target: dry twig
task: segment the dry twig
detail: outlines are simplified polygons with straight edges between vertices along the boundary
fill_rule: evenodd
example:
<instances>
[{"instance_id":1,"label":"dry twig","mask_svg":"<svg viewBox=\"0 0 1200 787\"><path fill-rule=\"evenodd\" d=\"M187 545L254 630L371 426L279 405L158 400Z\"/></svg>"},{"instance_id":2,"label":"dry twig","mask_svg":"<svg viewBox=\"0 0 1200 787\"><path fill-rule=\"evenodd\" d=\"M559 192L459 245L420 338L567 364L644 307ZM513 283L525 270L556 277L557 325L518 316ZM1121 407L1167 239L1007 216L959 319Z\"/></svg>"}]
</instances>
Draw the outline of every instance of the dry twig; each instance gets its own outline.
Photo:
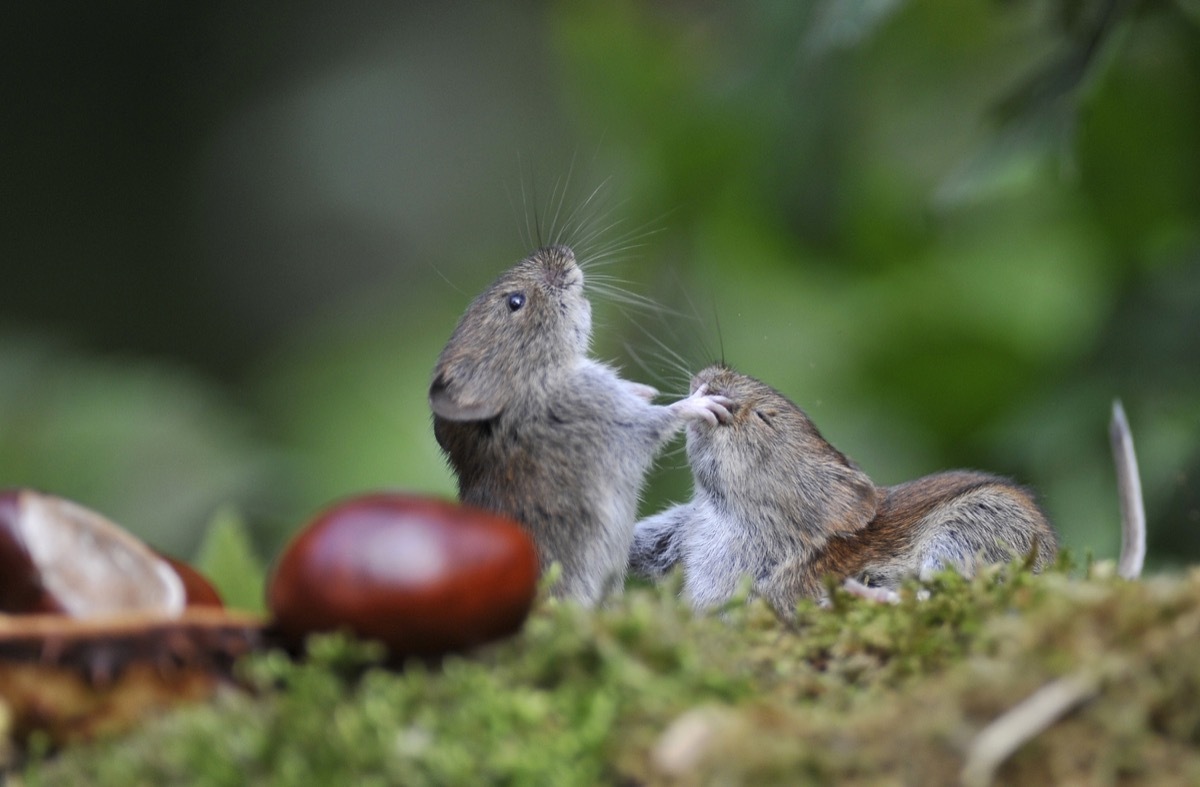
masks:
<instances>
[{"instance_id":1,"label":"dry twig","mask_svg":"<svg viewBox=\"0 0 1200 787\"><path fill-rule=\"evenodd\" d=\"M1072 709L1095 696L1100 686L1100 679L1093 672L1066 676L1047 684L993 721L975 738L968 752L962 773L963 785L974 787L991 784L999 766L1023 745L1050 727Z\"/></svg>"}]
</instances>

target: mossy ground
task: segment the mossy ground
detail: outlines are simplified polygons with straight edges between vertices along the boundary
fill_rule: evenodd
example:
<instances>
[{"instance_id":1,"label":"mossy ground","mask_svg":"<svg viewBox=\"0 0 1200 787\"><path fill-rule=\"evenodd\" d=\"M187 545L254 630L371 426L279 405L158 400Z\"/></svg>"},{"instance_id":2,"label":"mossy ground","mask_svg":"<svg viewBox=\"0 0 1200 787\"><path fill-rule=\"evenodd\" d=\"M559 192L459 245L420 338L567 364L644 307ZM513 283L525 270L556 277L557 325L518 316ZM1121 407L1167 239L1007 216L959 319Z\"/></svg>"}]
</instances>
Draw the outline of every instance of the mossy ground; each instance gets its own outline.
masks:
<instances>
[{"instance_id":1,"label":"mossy ground","mask_svg":"<svg viewBox=\"0 0 1200 787\"><path fill-rule=\"evenodd\" d=\"M399 670L380 667L375 648L336 636L314 639L307 660L295 663L277 651L257 656L241 665L256 694L229 692L208 705L175 711L118 740L73 748L28 764L13 780L29 785L242 784L470 785L489 784L957 784L984 728L1044 686L1078 679L1088 688L1022 737L1028 739L993 772L999 784L1200 783L1200 572L1128 583L1114 578L1108 566L1093 567L1081 579L1058 571L1035 577L1012 565L968 581L947 574L934 580L928 599L917 601L914 585L896 607L837 595L831 609L802 604L794 630L781 626L760 602L735 603L718 615L696 617L676 597L677 587L634 588L599 612L550 601L540 602L521 634L507 641L436 665L412 663Z\"/></svg>"}]
</instances>

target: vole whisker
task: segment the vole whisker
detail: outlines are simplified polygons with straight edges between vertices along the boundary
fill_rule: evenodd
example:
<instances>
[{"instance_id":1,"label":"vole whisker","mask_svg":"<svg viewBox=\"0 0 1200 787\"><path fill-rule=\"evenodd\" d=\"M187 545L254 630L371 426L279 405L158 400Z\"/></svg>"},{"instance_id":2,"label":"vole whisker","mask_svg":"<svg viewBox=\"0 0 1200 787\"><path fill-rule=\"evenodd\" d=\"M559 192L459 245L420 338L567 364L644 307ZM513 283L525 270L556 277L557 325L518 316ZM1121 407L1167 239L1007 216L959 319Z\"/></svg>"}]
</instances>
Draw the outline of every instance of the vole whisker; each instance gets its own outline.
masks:
<instances>
[{"instance_id":1,"label":"vole whisker","mask_svg":"<svg viewBox=\"0 0 1200 787\"><path fill-rule=\"evenodd\" d=\"M645 247L647 239L663 231L663 228L644 225L619 236L609 239L601 249L585 255L584 269L590 272L591 268L608 265L625 258L632 252ZM604 236L620 223L615 222L610 225L593 233L593 237Z\"/></svg>"},{"instance_id":2,"label":"vole whisker","mask_svg":"<svg viewBox=\"0 0 1200 787\"><path fill-rule=\"evenodd\" d=\"M553 191L551 197L551 203L554 212L550 227L550 241L553 246L561 243L562 239L567 233L570 223L569 215L565 226L559 226L559 218L564 205L576 162L576 154L573 153L566 175L556 183L557 200Z\"/></svg>"},{"instance_id":3,"label":"vole whisker","mask_svg":"<svg viewBox=\"0 0 1200 787\"><path fill-rule=\"evenodd\" d=\"M695 372L694 368L686 367L674 357L660 351L654 351L649 354L650 359L657 362L666 372L658 372L657 376L671 387L665 387L663 393L674 395L679 399L688 395L691 380Z\"/></svg>"},{"instance_id":4,"label":"vole whisker","mask_svg":"<svg viewBox=\"0 0 1200 787\"><path fill-rule=\"evenodd\" d=\"M642 311L677 317L686 318L686 315L676 312L668 307L653 299L607 283L589 281L587 286L589 290L608 302Z\"/></svg>"},{"instance_id":5,"label":"vole whisker","mask_svg":"<svg viewBox=\"0 0 1200 787\"><path fill-rule=\"evenodd\" d=\"M666 367L669 374L664 375L660 369L654 367L649 363L645 354L637 349L635 345L630 342L626 342L622 345L626 355L632 359L637 367L652 380L668 384L675 383L671 388L664 385L658 385L660 395L669 396L675 398L683 398L687 396L691 374L689 370L677 368L674 359L666 358L661 352L652 352L648 355L650 360L658 361L660 367ZM676 384L681 381L682 385Z\"/></svg>"},{"instance_id":6,"label":"vole whisker","mask_svg":"<svg viewBox=\"0 0 1200 787\"><path fill-rule=\"evenodd\" d=\"M587 257L585 269L590 272L593 268L608 266L631 258L636 251L645 248L648 244L642 242L632 241L621 245L609 247Z\"/></svg>"},{"instance_id":7,"label":"vole whisker","mask_svg":"<svg viewBox=\"0 0 1200 787\"><path fill-rule=\"evenodd\" d=\"M676 291L680 292L690 308L697 323L703 323L699 310L691 294L691 289L679 276L677 270L672 269L671 274L676 283ZM720 347L719 361L723 366L725 361L725 355L717 308L714 300L712 311ZM712 362L714 358L712 348L703 333L698 333L696 338L700 344L700 348L708 362Z\"/></svg>"},{"instance_id":8,"label":"vole whisker","mask_svg":"<svg viewBox=\"0 0 1200 787\"><path fill-rule=\"evenodd\" d=\"M614 231L626 224L628 220L623 216L617 216L617 211L626 203L620 202L605 207L589 215L580 214L579 220L576 227L578 244L584 248L590 249L591 245L601 238L609 237L608 243L617 242L623 239L626 232L613 236Z\"/></svg>"},{"instance_id":9,"label":"vole whisker","mask_svg":"<svg viewBox=\"0 0 1200 787\"><path fill-rule=\"evenodd\" d=\"M694 370L688 360L680 353L667 345L661 338L637 321L633 321L634 326L657 347L663 359L670 362L676 370L687 375L689 382Z\"/></svg>"},{"instance_id":10,"label":"vole whisker","mask_svg":"<svg viewBox=\"0 0 1200 787\"><path fill-rule=\"evenodd\" d=\"M506 183L505 188L511 210L517 215L520 238L524 248L533 248L535 243L530 223L531 217L527 196L524 177L519 180L520 190L520 207L518 208L511 186ZM518 165L521 166L521 156L518 151Z\"/></svg>"},{"instance_id":11,"label":"vole whisker","mask_svg":"<svg viewBox=\"0 0 1200 787\"><path fill-rule=\"evenodd\" d=\"M661 460L663 464L673 470L682 470L687 468L686 453L686 445L681 442L677 443L672 443L670 447L661 454Z\"/></svg>"},{"instance_id":12,"label":"vole whisker","mask_svg":"<svg viewBox=\"0 0 1200 787\"><path fill-rule=\"evenodd\" d=\"M622 280L611 280L601 275L595 275L588 280L587 288L605 301L613 303L632 320L633 318L623 307L636 309L643 313L647 312L683 320L694 320L693 316L676 310L655 299L635 293L628 289L615 283Z\"/></svg>"},{"instance_id":13,"label":"vole whisker","mask_svg":"<svg viewBox=\"0 0 1200 787\"><path fill-rule=\"evenodd\" d=\"M610 215L616 207L605 208L602 212L589 217L589 212L596 201L607 189L610 179L606 178L589 193L587 197L574 207L568 215L564 229L564 236L571 237L575 245L580 247L577 251L585 250L589 243L595 239L595 233L589 230L589 225L594 224Z\"/></svg>"},{"instance_id":14,"label":"vole whisker","mask_svg":"<svg viewBox=\"0 0 1200 787\"><path fill-rule=\"evenodd\" d=\"M629 250L640 246L645 239L662 231L662 227L656 226L657 220L636 226L624 232L614 235L613 231L627 222L624 217L605 222L625 202L620 202L580 224L578 236L574 239L583 261L581 265L586 270L597 264L608 264L615 258ZM592 246L602 239L606 239L599 248L593 249Z\"/></svg>"},{"instance_id":15,"label":"vole whisker","mask_svg":"<svg viewBox=\"0 0 1200 787\"><path fill-rule=\"evenodd\" d=\"M435 266L430 263L430 267L434 270L435 274L455 291L465 297L469 297L467 291L460 287Z\"/></svg>"}]
</instances>

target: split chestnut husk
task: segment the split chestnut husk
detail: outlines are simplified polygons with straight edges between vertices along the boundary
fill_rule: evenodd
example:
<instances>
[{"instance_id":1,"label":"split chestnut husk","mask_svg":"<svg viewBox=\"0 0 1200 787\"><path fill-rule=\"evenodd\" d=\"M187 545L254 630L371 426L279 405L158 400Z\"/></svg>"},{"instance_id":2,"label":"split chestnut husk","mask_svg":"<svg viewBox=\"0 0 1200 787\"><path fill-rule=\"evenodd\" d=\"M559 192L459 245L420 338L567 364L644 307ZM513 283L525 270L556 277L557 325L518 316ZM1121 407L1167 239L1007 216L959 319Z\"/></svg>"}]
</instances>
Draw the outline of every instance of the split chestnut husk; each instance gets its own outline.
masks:
<instances>
[{"instance_id":1,"label":"split chestnut husk","mask_svg":"<svg viewBox=\"0 0 1200 787\"><path fill-rule=\"evenodd\" d=\"M151 618L138 614L82 620L55 614L0 616L0 718L6 718L9 730L0 730L0 745L5 737L22 746L33 732L41 731L56 745L122 731L150 713L185 702L207 699L221 684L231 684L233 664L239 657L262 646L262 620L256 616L196 607L173 619Z\"/></svg>"},{"instance_id":2,"label":"split chestnut husk","mask_svg":"<svg viewBox=\"0 0 1200 787\"><path fill-rule=\"evenodd\" d=\"M54 746L126 729L148 713L183 702L204 699L232 679L232 665L238 657L263 646L264 628L261 617L224 612L213 586L190 566L157 553L100 514L63 498L25 489L0 492L0 768L36 732L44 733Z\"/></svg>"},{"instance_id":3,"label":"split chestnut husk","mask_svg":"<svg viewBox=\"0 0 1200 787\"><path fill-rule=\"evenodd\" d=\"M98 513L63 498L25 489L0 492L0 612L12 614L56 613L79 618L134 613L169 616L179 615L187 602L184 583L172 567L138 539Z\"/></svg>"}]
</instances>

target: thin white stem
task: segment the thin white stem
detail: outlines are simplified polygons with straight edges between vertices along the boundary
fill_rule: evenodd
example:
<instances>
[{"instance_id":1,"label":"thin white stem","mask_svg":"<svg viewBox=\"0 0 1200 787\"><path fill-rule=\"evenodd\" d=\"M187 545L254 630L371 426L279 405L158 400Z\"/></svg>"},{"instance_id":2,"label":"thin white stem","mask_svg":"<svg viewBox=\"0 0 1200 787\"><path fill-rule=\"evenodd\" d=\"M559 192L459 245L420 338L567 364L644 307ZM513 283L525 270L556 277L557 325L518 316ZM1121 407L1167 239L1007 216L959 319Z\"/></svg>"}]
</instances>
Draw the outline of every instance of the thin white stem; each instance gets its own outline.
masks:
<instances>
[{"instance_id":1,"label":"thin white stem","mask_svg":"<svg viewBox=\"0 0 1200 787\"><path fill-rule=\"evenodd\" d=\"M1121 512L1122 538L1118 567L1118 575L1129 580L1137 579L1141 575L1146 551L1146 521L1140 477L1132 436L1121 401L1115 399L1110 427L1110 438L1115 464Z\"/></svg>"}]
</instances>

